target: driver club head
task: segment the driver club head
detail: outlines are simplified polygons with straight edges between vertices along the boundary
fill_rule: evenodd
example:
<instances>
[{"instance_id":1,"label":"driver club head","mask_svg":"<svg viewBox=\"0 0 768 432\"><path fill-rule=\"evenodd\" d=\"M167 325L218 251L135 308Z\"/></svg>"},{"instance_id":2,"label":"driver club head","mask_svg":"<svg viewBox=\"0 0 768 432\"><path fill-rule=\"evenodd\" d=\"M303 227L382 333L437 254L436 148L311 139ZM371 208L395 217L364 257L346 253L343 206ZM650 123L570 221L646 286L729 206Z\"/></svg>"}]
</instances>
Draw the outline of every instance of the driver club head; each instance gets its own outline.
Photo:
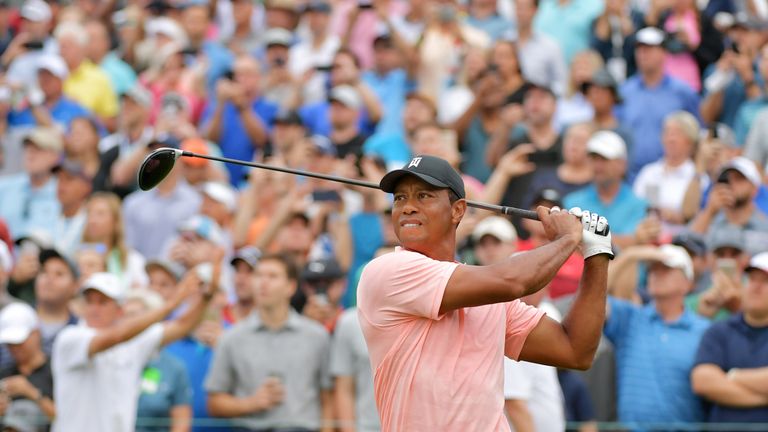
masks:
<instances>
[{"instance_id":1,"label":"driver club head","mask_svg":"<svg viewBox=\"0 0 768 432\"><path fill-rule=\"evenodd\" d=\"M138 172L138 183L140 190L147 191L158 185L171 171L176 161L182 154L182 150L170 148L160 148L149 154L143 162Z\"/></svg>"}]
</instances>

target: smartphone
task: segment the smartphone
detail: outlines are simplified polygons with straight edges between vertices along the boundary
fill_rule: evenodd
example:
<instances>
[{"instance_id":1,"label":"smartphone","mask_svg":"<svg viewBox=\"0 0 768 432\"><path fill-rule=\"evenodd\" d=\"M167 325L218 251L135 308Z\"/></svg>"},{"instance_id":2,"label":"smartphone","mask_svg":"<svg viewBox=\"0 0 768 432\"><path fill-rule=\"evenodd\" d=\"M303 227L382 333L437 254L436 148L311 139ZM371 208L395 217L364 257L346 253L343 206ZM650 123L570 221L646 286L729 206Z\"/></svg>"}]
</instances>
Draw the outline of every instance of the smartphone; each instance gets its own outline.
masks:
<instances>
[{"instance_id":1,"label":"smartphone","mask_svg":"<svg viewBox=\"0 0 768 432\"><path fill-rule=\"evenodd\" d=\"M716 260L715 266L718 271L721 271L729 277L733 279L736 275L737 269L737 265L736 260L729 258L722 258Z\"/></svg>"},{"instance_id":2,"label":"smartphone","mask_svg":"<svg viewBox=\"0 0 768 432\"><path fill-rule=\"evenodd\" d=\"M729 184L729 179L728 170L725 170L718 176L717 183Z\"/></svg>"},{"instance_id":3,"label":"smartphone","mask_svg":"<svg viewBox=\"0 0 768 432\"><path fill-rule=\"evenodd\" d=\"M358 4L358 8L362 10L363 9L371 9L373 8L373 4L372 1L368 0L360 0Z\"/></svg>"},{"instance_id":4,"label":"smartphone","mask_svg":"<svg viewBox=\"0 0 768 432\"><path fill-rule=\"evenodd\" d=\"M333 69L332 65L317 65L316 67L315 65L315 70L318 72L329 72Z\"/></svg>"},{"instance_id":5,"label":"smartphone","mask_svg":"<svg viewBox=\"0 0 768 432\"><path fill-rule=\"evenodd\" d=\"M24 43L22 45L25 49L30 50L42 50L44 46L44 45L43 41L36 40L32 40Z\"/></svg>"},{"instance_id":6,"label":"smartphone","mask_svg":"<svg viewBox=\"0 0 768 432\"><path fill-rule=\"evenodd\" d=\"M213 274L213 265L210 263L203 263L196 266L195 269L197 275L203 285L208 285L211 283Z\"/></svg>"},{"instance_id":7,"label":"smartphone","mask_svg":"<svg viewBox=\"0 0 768 432\"><path fill-rule=\"evenodd\" d=\"M329 202L327 201L336 202L341 202L341 197L337 191L333 190L316 190L312 192L312 197L313 201L320 201Z\"/></svg>"}]
</instances>

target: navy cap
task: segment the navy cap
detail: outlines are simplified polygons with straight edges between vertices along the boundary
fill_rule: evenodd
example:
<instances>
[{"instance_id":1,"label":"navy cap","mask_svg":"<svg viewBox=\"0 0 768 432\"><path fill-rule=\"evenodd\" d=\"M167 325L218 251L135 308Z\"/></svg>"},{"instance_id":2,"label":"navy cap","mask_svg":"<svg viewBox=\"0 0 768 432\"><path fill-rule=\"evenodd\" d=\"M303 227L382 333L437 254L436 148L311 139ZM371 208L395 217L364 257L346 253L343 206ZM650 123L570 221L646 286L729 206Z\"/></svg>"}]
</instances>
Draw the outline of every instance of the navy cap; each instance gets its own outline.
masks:
<instances>
[{"instance_id":1,"label":"navy cap","mask_svg":"<svg viewBox=\"0 0 768 432\"><path fill-rule=\"evenodd\" d=\"M327 258L325 259L318 259L309 262L303 270L301 275L302 279L309 281L320 280L337 279L343 277L345 273L337 261L333 258Z\"/></svg>"},{"instance_id":2,"label":"navy cap","mask_svg":"<svg viewBox=\"0 0 768 432\"><path fill-rule=\"evenodd\" d=\"M401 169L394 170L386 174L382 179L380 183L380 187L384 192L393 193L398 182L405 176L414 176L433 186L450 189L460 198L465 198L466 195L463 181L460 174L446 161L437 157L426 155L420 155L411 159L409 163Z\"/></svg>"},{"instance_id":3,"label":"navy cap","mask_svg":"<svg viewBox=\"0 0 768 432\"><path fill-rule=\"evenodd\" d=\"M253 246L245 246L237 251L236 255L232 259L230 262L233 267L239 262L243 262L247 264L251 269L255 268L258 262L261 257L261 251L257 248Z\"/></svg>"},{"instance_id":4,"label":"navy cap","mask_svg":"<svg viewBox=\"0 0 768 432\"><path fill-rule=\"evenodd\" d=\"M303 126L303 122L300 116L297 111L293 110L285 110L280 112L273 118L273 124L294 125L298 125Z\"/></svg>"},{"instance_id":5,"label":"navy cap","mask_svg":"<svg viewBox=\"0 0 768 432\"><path fill-rule=\"evenodd\" d=\"M686 231L676 235L672 240L672 244L685 248L688 252L694 256L702 256L706 255L707 249L706 239L700 234L690 231Z\"/></svg>"},{"instance_id":6,"label":"navy cap","mask_svg":"<svg viewBox=\"0 0 768 432\"><path fill-rule=\"evenodd\" d=\"M74 279L78 279L80 275L79 270L75 263L65 255L61 253L57 250L53 248L44 249L40 252L39 257L39 262L41 266L46 262L52 259L58 259L65 263L72 275Z\"/></svg>"},{"instance_id":7,"label":"navy cap","mask_svg":"<svg viewBox=\"0 0 768 432\"><path fill-rule=\"evenodd\" d=\"M87 172L86 174L85 167L81 163L74 160L65 158L52 168L51 172L55 174L60 172L65 171L69 173L86 181L90 182L94 179Z\"/></svg>"}]
</instances>

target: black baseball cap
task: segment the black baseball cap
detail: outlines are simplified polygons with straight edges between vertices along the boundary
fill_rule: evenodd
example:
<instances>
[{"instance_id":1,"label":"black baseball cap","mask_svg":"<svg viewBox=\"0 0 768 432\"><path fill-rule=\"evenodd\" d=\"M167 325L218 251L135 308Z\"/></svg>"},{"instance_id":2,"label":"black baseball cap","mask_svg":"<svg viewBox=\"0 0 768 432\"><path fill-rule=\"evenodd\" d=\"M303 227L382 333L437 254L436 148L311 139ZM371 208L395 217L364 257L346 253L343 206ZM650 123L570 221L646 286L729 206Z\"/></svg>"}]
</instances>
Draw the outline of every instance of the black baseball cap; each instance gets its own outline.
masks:
<instances>
[{"instance_id":1,"label":"black baseball cap","mask_svg":"<svg viewBox=\"0 0 768 432\"><path fill-rule=\"evenodd\" d=\"M65 263L72 275L74 279L78 279L80 276L79 270L76 264L69 258L54 248L48 248L41 251L39 255L39 262L41 266L51 259L57 259Z\"/></svg>"},{"instance_id":2,"label":"black baseball cap","mask_svg":"<svg viewBox=\"0 0 768 432\"><path fill-rule=\"evenodd\" d=\"M293 110L284 110L286 111L281 111L274 117L273 122L274 125L278 124L287 125L296 125L303 126L303 122L300 116L297 111Z\"/></svg>"},{"instance_id":3,"label":"black baseball cap","mask_svg":"<svg viewBox=\"0 0 768 432\"><path fill-rule=\"evenodd\" d=\"M691 254L695 256L704 256L707 252L707 246L705 238L700 234L689 231L685 231L676 235L672 240L672 244L683 247Z\"/></svg>"},{"instance_id":4,"label":"black baseball cap","mask_svg":"<svg viewBox=\"0 0 768 432\"><path fill-rule=\"evenodd\" d=\"M323 259L318 259L311 261L306 265L301 274L302 279L307 281L326 280L337 279L342 277L346 274L335 258L325 258Z\"/></svg>"},{"instance_id":5,"label":"black baseball cap","mask_svg":"<svg viewBox=\"0 0 768 432\"><path fill-rule=\"evenodd\" d=\"M382 179L380 183L381 190L389 193L393 193L397 183L405 176L414 176L433 186L449 189L455 193L459 198L464 199L466 195L463 181L459 173L446 161L437 157L426 155L420 155L412 158L410 162L401 169L394 170L386 174Z\"/></svg>"}]
</instances>

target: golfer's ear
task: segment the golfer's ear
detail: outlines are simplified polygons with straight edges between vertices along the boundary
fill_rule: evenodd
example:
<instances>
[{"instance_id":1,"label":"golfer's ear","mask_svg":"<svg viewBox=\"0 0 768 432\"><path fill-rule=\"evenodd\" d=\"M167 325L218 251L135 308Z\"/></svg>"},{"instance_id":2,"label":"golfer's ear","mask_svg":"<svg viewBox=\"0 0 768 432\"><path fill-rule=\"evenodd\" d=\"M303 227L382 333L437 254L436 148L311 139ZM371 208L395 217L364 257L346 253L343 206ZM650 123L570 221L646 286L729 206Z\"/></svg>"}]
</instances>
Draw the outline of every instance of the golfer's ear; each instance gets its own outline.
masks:
<instances>
[{"instance_id":1,"label":"golfer's ear","mask_svg":"<svg viewBox=\"0 0 768 432\"><path fill-rule=\"evenodd\" d=\"M452 220L454 224L458 224L462 219L466 212L467 208L467 204L465 199L459 199L452 204Z\"/></svg>"}]
</instances>

